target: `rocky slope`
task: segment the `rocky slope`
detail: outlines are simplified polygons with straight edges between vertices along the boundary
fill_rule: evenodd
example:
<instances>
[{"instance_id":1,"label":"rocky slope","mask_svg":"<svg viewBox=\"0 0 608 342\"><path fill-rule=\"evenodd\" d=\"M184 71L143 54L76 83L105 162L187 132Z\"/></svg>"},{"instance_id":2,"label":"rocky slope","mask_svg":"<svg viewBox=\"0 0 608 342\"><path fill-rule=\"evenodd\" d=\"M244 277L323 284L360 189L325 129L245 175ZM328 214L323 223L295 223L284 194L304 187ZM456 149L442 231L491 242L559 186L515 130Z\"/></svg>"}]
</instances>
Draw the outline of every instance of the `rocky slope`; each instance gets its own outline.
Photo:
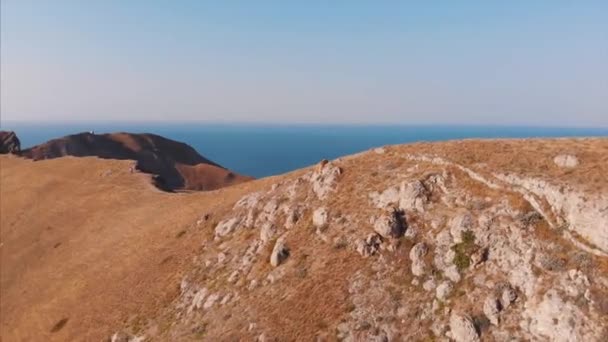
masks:
<instances>
[{"instance_id":1,"label":"rocky slope","mask_svg":"<svg viewBox=\"0 0 608 342\"><path fill-rule=\"evenodd\" d=\"M127 262L120 272L133 276L123 281L110 266L103 279L116 281L95 300L83 297L98 290L87 274L68 273L57 277L22 272L17 266L26 256L2 258L2 295L27 291L19 301L11 295L3 304L2 336L76 340L107 337L114 341L216 340L245 340L396 341L407 340L504 341L508 340L605 341L608 337L608 150L608 139L556 139L552 140L524 140L462 141L389 146L338 159L277 177L250 182L214 192L195 194L155 194L153 200L143 193L131 210L156 207L151 219L160 218L165 223L145 227L118 208L117 215L137 226L126 230L156 249L157 259L146 258L136 246L120 245L105 254L112 261L138 254L138 263ZM19 248L21 228L48 205L43 200L26 214L2 200L2 253ZM17 171L38 166L34 164L3 166L16 160L3 158L2 199L16 190ZM81 283L77 298L70 292L38 296L28 279L51 284L51 288L67 282ZM27 192L35 193L62 184L54 179L27 186ZM60 266L47 264L45 253L30 263L49 270ZM52 209L57 215L66 209L55 202ZM181 208L175 219L163 218L177 208ZM77 256L85 246L79 245L69 252ZM116 175L111 183L134 176ZM124 185L125 198L134 185ZM80 300L90 305L85 308L74 305ZM116 240L115 231L102 234ZM110 310L112 318L98 318Z\"/></svg>"},{"instance_id":2,"label":"rocky slope","mask_svg":"<svg viewBox=\"0 0 608 342\"><path fill-rule=\"evenodd\" d=\"M19 155L36 160L56 158L66 156L96 156L102 158L135 160L137 170L155 175L154 183L163 190L211 190L249 180L253 178L238 175L203 157L191 147L183 143L152 134L114 133L106 134L80 133L53 140L21 151Z\"/></svg>"}]
</instances>

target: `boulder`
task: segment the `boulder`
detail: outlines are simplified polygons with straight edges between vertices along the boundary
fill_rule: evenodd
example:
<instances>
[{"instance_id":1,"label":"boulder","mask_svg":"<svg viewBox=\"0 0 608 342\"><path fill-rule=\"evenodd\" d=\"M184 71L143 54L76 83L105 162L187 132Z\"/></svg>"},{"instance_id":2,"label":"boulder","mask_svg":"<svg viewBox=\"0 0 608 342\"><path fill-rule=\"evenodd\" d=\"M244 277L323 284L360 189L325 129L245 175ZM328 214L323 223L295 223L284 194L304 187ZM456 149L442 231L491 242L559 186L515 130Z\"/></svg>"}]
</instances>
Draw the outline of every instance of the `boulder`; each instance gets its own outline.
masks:
<instances>
[{"instance_id":1,"label":"boulder","mask_svg":"<svg viewBox=\"0 0 608 342\"><path fill-rule=\"evenodd\" d=\"M509 286L507 286L502 290L501 299L501 304L503 308L508 308L517 298L517 294L513 288Z\"/></svg>"},{"instance_id":2,"label":"boulder","mask_svg":"<svg viewBox=\"0 0 608 342\"><path fill-rule=\"evenodd\" d=\"M456 342L476 342L480 341L479 337L476 330L472 320L469 316L465 315L461 315L456 313L452 313L450 317L449 323L451 336Z\"/></svg>"},{"instance_id":3,"label":"boulder","mask_svg":"<svg viewBox=\"0 0 608 342\"><path fill-rule=\"evenodd\" d=\"M231 218L222 221L216 226L215 231L215 235L218 237L222 237L227 235L231 233L237 228L240 221L238 218Z\"/></svg>"},{"instance_id":4,"label":"boulder","mask_svg":"<svg viewBox=\"0 0 608 342\"><path fill-rule=\"evenodd\" d=\"M448 281L443 281L436 289L436 298L443 301L447 298L452 291L453 289L453 285Z\"/></svg>"},{"instance_id":5,"label":"boulder","mask_svg":"<svg viewBox=\"0 0 608 342\"><path fill-rule=\"evenodd\" d=\"M271 254L270 260L271 266L275 267L279 266L289 255L289 250L285 244L285 237L283 236L278 239L277 240Z\"/></svg>"},{"instance_id":6,"label":"boulder","mask_svg":"<svg viewBox=\"0 0 608 342\"><path fill-rule=\"evenodd\" d=\"M498 325L499 321L498 315L502 307L500 303L496 297L492 296L488 296L484 302L483 309L483 314L487 317L491 324Z\"/></svg>"},{"instance_id":7,"label":"boulder","mask_svg":"<svg viewBox=\"0 0 608 342\"><path fill-rule=\"evenodd\" d=\"M422 182L418 180L408 183L404 182L401 184L399 194L400 192L399 201L399 208L403 210L416 210L422 212L424 211L424 206L428 201L429 196L429 192Z\"/></svg>"},{"instance_id":8,"label":"boulder","mask_svg":"<svg viewBox=\"0 0 608 342\"><path fill-rule=\"evenodd\" d=\"M462 233L471 230L473 227L473 219L470 213L461 213L455 216L450 222L450 233L452 236L454 243L462 243Z\"/></svg>"},{"instance_id":9,"label":"boulder","mask_svg":"<svg viewBox=\"0 0 608 342\"><path fill-rule=\"evenodd\" d=\"M312 174L310 180L312 186L312 190L320 200L326 199L330 192L334 191L335 185L338 179L342 172L341 168L333 165L326 160L324 160L320 163L319 163L316 169Z\"/></svg>"},{"instance_id":10,"label":"boulder","mask_svg":"<svg viewBox=\"0 0 608 342\"><path fill-rule=\"evenodd\" d=\"M399 238L404 234L407 227L403 211L395 208L377 218L374 223L374 230L384 238Z\"/></svg>"},{"instance_id":11,"label":"boulder","mask_svg":"<svg viewBox=\"0 0 608 342\"><path fill-rule=\"evenodd\" d=\"M268 222L266 222L261 226L260 231L260 239L263 243L267 243L269 241L274 237L277 232L276 228L272 223Z\"/></svg>"},{"instance_id":12,"label":"boulder","mask_svg":"<svg viewBox=\"0 0 608 342\"><path fill-rule=\"evenodd\" d=\"M313 212L312 220L313 224L317 229L325 227L327 223L328 219L328 211L326 208L322 207L317 209Z\"/></svg>"},{"instance_id":13,"label":"boulder","mask_svg":"<svg viewBox=\"0 0 608 342\"><path fill-rule=\"evenodd\" d=\"M425 273L426 267L426 263L424 258L428 252L428 247L423 241L413 246L410 252L409 256L412 262L411 269L413 275L417 276L421 276Z\"/></svg>"},{"instance_id":14,"label":"boulder","mask_svg":"<svg viewBox=\"0 0 608 342\"><path fill-rule=\"evenodd\" d=\"M561 154L554 157L553 161L558 167L567 168L573 168L577 166L578 166L579 162L576 156L572 155L565 154Z\"/></svg>"},{"instance_id":15,"label":"boulder","mask_svg":"<svg viewBox=\"0 0 608 342\"><path fill-rule=\"evenodd\" d=\"M364 257L367 257L375 254L379 249L380 245L382 242L382 238L379 234L373 233L367 236L365 240L358 240L356 244L356 251Z\"/></svg>"}]
</instances>

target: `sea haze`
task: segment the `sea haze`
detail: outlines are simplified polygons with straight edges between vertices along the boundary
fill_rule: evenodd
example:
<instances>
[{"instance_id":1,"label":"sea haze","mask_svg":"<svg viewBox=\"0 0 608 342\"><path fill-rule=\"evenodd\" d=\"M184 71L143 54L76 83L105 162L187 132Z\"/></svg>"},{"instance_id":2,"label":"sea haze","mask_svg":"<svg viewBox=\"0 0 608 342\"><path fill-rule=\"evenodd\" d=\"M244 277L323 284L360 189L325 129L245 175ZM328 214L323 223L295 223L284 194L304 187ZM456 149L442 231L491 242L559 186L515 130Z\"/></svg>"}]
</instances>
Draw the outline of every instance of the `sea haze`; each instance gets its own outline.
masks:
<instances>
[{"instance_id":1,"label":"sea haze","mask_svg":"<svg viewBox=\"0 0 608 342\"><path fill-rule=\"evenodd\" d=\"M189 144L204 156L222 165L239 173L253 176L257 178L279 174L314 164L322 159L331 159L384 145L397 144L420 141L436 141L469 138L517 138L540 137L608 136L608 128L564 128L481 126L357 126L331 125L242 125L194 124L105 123L36 124L28 123L3 122L1 130L15 130L20 139L23 149L59 137L80 132L93 130L97 133L117 132L152 133Z\"/></svg>"}]
</instances>

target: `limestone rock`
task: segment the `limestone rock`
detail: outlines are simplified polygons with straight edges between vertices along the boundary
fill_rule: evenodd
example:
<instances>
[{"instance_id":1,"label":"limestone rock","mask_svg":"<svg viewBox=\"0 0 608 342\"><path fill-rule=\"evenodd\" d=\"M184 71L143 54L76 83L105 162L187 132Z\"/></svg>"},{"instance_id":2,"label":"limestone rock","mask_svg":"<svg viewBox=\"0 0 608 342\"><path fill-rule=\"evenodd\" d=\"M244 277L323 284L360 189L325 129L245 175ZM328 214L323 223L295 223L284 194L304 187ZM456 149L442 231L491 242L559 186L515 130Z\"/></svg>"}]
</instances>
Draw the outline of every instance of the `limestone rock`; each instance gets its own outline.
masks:
<instances>
[{"instance_id":1,"label":"limestone rock","mask_svg":"<svg viewBox=\"0 0 608 342\"><path fill-rule=\"evenodd\" d=\"M212 294L208 296L207 299L203 305L203 309L207 310L211 308L217 302L220 297L219 294Z\"/></svg>"},{"instance_id":2,"label":"limestone rock","mask_svg":"<svg viewBox=\"0 0 608 342\"><path fill-rule=\"evenodd\" d=\"M229 218L231 219L224 220L219 223L218 224L215 229L215 235L218 237L223 237L231 233L238 227L240 220L237 218Z\"/></svg>"},{"instance_id":3,"label":"limestone rock","mask_svg":"<svg viewBox=\"0 0 608 342\"><path fill-rule=\"evenodd\" d=\"M332 192L337 181L342 172L341 168L333 165L326 160L319 163L316 169L312 174L310 179L312 186L313 191L319 199L323 200Z\"/></svg>"},{"instance_id":4,"label":"limestone rock","mask_svg":"<svg viewBox=\"0 0 608 342\"><path fill-rule=\"evenodd\" d=\"M473 226L473 219L470 213L461 213L456 216L451 220L450 225L450 233L452 236L454 243L462 243L462 234L463 232L471 230Z\"/></svg>"},{"instance_id":5,"label":"limestone rock","mask_svg":"<svg viewBox=\"0 0 608 342\"><path fill-rule=\"evenodd\" d=\"M365 240L358 240L355 247L357 252L362 256L367 257L375 254L379 249L380 245L382 242L382 237L378 234L372 233L367 236Z\"/></svg>"},{"instance_id":6,"label":"limestone rock","mask_svg":"<svg viewBox=\"0 0 608 342\"><path fill-rule=\"evenodd\" d=\"M403 182L400 187L399 196L399 208L403 210L416 210L421 212L425 211L424 206L428 201L429 193L427 189L421 181L417 180L412 182Z\"/></svg>"},{"instance_id":7,"label":"limestone rock","mask_svg":"<svg viewBox=\"0 0 608 342\"><path fill-rule=\"evenodd\" d=\"M449 323L451 336L456 342L476 342L480 341L479 337L476 330L471 318L465 315L461 315L456 313L452 313L450 317Z\"/></svg>"},{"instance_id":8,"label":"limestone rock","mask_svg":"<svg viewBox=\"0 0 608 342\"><path fill-rule=\"evenodd\" d=\"M289 250L285 244L285 236L283 236L278 239L277 240L271 254L270 260L271 266L275 267L279 266L289 255Z\"/></svg>"},{"instance_id":9,"label":"limestone rock","mask_svg":"<svg viewBox=\"0 0 608 342\"><path fill-rule=\"evenodd\" d=\"M329 214L327 209L323 207L317 209L313 212L312 221L314 226L319 229L325 227L327 223Z\"/></svg>"},{"instance_id":10,"label":"limestone rock","mask_svg":"<svg viewBox=\"0 0 608 342\"><path fill-rule=\"evenodd\" d=\"M416 276L421 276L425 273L426 265L424 258L428 252L428 247L423 241L413 246L410 252L409 256L412 262L411 269L412 273Z\"/></svg>"},{"instance_id":11,"label":"limestone rock","mask_svg":"<svg viewBox=\"0 0 608 342\"><path fill-rule=\"evenodd\" d=\"M436 289L436 298L443 301L447 298L452 291L453 290L453 286L450 282L446 281L443 281Z\"/></svg>"},{"instance_id":12,"label":"limestone rock","mask_svg":"<svg viewBox=\"0 0 608 342\"><path fill-rule=\"evenodd\" d=\"M483 309L484 314L489 320L493 325L498 325L499 321L498 315L501 309L501 305L497 298L493 296L488 296L484 302Z\"/></svg>"},{"instance_id":13,"label":"limestone rock","mask_svg":"<svg viewBox=\"0 0 608 342\"><path fill-rule=\"evenodd\" d=\"M556 165L563 168L573 168L577 166L578 166L579 162L577 157L573 155L563 154L555 156L553 160Z\"/></svg>"},{"instance_id":14,"label":"limestone rock","mask_svg":"<svg viewBox=\"0 0 608 342\"><path fill-rule=\"evenodd\" d=\"M374 223L374 230L384 238L396 238L400 237L404 234L407 227L405 222L404 215L403 211L394 208L376 219Z\"/></svg>"},{"instance_id":15,"label":"limestone rock","mask_svg":"<svg viewBox=\"0 0 608 342\"><path fill-rule=\"evenodd\" d=\"M508 308L517 298L517 294L513 288L509 286L507 286L502 290L501 299L501 304L503 308Z\"/></svg>"},{"instance_id":16,"label":"limestone rock","mask_svg":"<svg viewBox=\"0 0 608 342\"><path fill-rule=\"evenodd\" d=\"M277 230L273 223L267 222L263 224L260 230L260 239L263 243L267 243L269 241L276 235L277 231Z\"/></svg>"}]
</instances>

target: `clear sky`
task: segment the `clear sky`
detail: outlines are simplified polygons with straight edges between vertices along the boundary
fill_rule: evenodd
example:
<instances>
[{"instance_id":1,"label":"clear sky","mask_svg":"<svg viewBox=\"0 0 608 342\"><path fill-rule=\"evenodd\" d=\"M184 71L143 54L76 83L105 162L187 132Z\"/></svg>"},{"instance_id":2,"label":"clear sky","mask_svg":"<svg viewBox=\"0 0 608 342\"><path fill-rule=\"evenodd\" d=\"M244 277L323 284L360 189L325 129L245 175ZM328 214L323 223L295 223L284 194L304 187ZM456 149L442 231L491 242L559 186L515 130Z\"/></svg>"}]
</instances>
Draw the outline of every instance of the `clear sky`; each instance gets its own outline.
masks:
<instances>
[{"instance_id":1,"label":"clear sky","mask_svg":"<svg viewBox=\"0 0 608 342\"><path fill-rule=\"evenodd\" d=\"M608 126L608 1L269 1L73 0L1 0L1 120L43 120L167 120L217 122L330 123L473 124Z\"/></svg>"}]
</instances>

